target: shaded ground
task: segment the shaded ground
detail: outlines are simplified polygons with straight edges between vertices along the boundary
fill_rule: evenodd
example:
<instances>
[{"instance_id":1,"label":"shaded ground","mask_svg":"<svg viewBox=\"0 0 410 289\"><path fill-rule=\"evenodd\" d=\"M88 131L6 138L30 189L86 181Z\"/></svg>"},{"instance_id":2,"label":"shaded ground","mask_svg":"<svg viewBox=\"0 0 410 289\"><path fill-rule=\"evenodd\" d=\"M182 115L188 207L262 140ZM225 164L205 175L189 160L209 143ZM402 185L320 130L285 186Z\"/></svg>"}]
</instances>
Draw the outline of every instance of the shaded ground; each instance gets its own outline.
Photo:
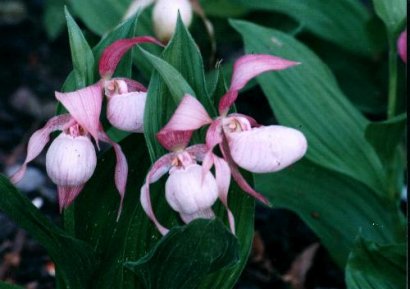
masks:
<instances>
[{"instance_id":1,"label":"shaded ground","mask_svg":"<svg viewBox=\"0 0 410 289\"><path fill-rule=\"evenodd\" d=\"M12 165L23 160L27 141L32 132L43 124L45 120L54 114L55 104L53 97L54 91L60 88L71 67L66 33L51 43L47 38L43 29L41 20L43 1L37 0L28 0L20 6L6 7L5 3L11 1L0 1L0 57L1 61L0 78L0 152L0 172L12 171ZM336 268L316 237L296 215L286 210L274 210L258 207L256 219L256 231L253 252L236 288L243 289L290 288L291 283L295 289L344 288L343 275L342 271ZM53 265L43 248L22 230L17 227L7 217L0 213L0 279L19 284L31 289L54 289ZM20 184L20 188L46 216L59 223L56 199L55 188L45 175L44 156L34 161L29 172L29 181ZM260 112L259 108L268 107L262 97L251 103L245 95L238 103L239 110L246 112L258 109L258 114L264 121L271 111Z\"/></svg>"}]
</instances>

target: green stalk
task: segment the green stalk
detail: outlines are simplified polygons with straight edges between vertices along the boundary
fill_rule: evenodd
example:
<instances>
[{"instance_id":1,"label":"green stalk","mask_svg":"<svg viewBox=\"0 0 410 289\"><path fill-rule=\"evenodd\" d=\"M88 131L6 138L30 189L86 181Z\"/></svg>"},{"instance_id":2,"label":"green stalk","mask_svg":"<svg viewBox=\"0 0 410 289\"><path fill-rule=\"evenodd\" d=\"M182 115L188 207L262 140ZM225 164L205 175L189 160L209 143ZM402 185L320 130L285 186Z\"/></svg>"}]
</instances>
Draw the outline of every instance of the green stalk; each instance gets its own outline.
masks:
<instances>
[{"instance_id":1,"label":"green stalk","mask_svg":"<svg viewBox=\"0 0 410 289\"><path fill-rule=\"evenodd\" d=\"M396 113L397 95L397 55L396 42L394 37L390 36L389 37L389 80L388 99L388 103L387 118L390 119L394 117Z\"/></svg>"}]
</instances>

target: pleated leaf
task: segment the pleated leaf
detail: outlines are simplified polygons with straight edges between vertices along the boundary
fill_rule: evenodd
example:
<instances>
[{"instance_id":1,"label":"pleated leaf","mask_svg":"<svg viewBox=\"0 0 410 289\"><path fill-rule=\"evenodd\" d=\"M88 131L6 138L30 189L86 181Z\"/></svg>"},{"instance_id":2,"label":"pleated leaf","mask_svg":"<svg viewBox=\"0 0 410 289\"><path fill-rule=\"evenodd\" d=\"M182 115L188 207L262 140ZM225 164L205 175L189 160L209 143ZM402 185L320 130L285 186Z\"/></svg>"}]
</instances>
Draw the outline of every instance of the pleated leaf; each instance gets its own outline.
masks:
<instances>
[{"instance_id":1,"label":"pleated leaf","mask_svg":"<svg viewBox=\"0 0 410 289\"><path fill-rule=\"evenodd\" d=\"M299 129L306 135L309 147L306 158L324 167L347 175L369 186L383 196L386 191L386 179L381 162L373 148L367 141L365 137L365 129L369 123L346 98L340 89L334 77L326 65L308 48L294 38L281 32L241 21L231 21L232 26L243 36L246 51L250 53L262 53L274 55L302 63L296 67L278 72L265 74L257 78L266 96L273 111L281 124Z\"/></svg>"}]
</instances>

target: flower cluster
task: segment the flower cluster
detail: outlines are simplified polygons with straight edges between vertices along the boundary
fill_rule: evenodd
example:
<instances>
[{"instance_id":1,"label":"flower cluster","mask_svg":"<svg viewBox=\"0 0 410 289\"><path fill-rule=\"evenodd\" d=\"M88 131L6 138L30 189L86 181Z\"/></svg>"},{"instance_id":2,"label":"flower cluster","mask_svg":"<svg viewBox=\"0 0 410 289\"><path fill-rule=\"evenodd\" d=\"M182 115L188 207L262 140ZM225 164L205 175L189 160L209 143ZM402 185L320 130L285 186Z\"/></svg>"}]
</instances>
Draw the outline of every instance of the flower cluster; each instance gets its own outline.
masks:
<instances>
[{"instance_id":1,"label":"flower cluster","mask_svg":"<svg viewBox=\"0 0 410 289\"><path fill-rule=\"evenodd\" d=\"M234 216L228 206L228 192L232 177L244 191L263 203L268 204L268 200L250 186L240 172L239 167L255 173L275 172L284 168L300 159L307 151L307 143L303 134L297 130L277 125L261 126L250 116L229 112L237 97L239 91L253 78L267 71L282 70L297 65L298 63L268 55L245 55L235 62L230 88L222 97L219 104L219 116L213 120L199 101L191 95L185 95L170 120L157 134L157 141L170 152L156 161L148 173L140 197L143 209L163 235L169 231L155 217L151 203L149 186L169 172L165 187L165 196L168 203L180 216L186 224L197 218L214 218L212 207L218 198L226 208L231 231L235 232ZM115 184L120 196L120 214L125 191L128 169L126 158L118 144L112 141L104 131L100 119L104 95L107 99L106 117L113 126L125 131L137 133L143 132L143 122L147 88L132 79L113 77L116 67L125 53L136 44L143 43L162 44L152 37L137 37L117 41L105 49L99 63L100 80L93 85L68 93L55 92L55 95L69 113L53 117L44 127L33 134L29 141L26 160L22 166L10 179L16 183L23 177L28 163L40 154L50 139L50 134L56 130L63 131L51 144L46 154L46 167L48 175L58 188L60 211L72 203L94 172L97 161L96 152L92 139L98 149L99 141L106 142L112 145L116 155ZM188 146L194 131L205 125L209 125L204 144ZM218 156L214 151L218 145L222 156ZM214 166L214 174L210 171Z\"/></svg>"},{"instance_id":2,"label":"flower cluster","mask_svg":"<svg viewBox=\"0 0 410 289\"><path fill-rule=\"evenodd\" d=\"M231 231L235 232L234 218L228 206L228 194L231 175L241 188L246 192L263 203L268 204L268 200L250 186L240 172L239 167L255 173L275 172L288 166L300 159L307 151L307 141L303 134L295 129L277 125L261 126L251 117L237 113L228 113L238 96L238 92L253 78L264 72L276 70L282 70L298 64L294 62L268 55L247 55L242 57L235 62L230 88L220 101L219 106L219 115L216 119L212 119L198 100L189 94L185 95L170 120L157 134L157 139L170 153L160 158L153 166L146 177L146 181L141 190L141 203L148 216L155 224L161 233L165 235L168 230L159 223L152 209L149 191L149 184L153 183L169 171L170 176L167 180L165 190L166 199L171 207L180 214L182 220L186 223L197 217L210 218L214 216L211 207L218 197L227 209ZM205 125L209 125L206 136L206 143L187 147L193 132ZM213 151L218 145L223 157L217 156ZM215 166L215 179L209 170Z\"/></svg>"},{"instance_id":3,"label":"flower cluster","mask_svg":"<svg viewBox=\"0 0 410 289\"><path fill-rule=\"evenodd\" d=\"M142 43L150 43L162 45L159 41L151 37L134 37L134 38L118 40L104 50L99 63L99 73L101 78L97 83L75 91L66 93L55 92L56 99L61 102L69 113L57 116L49 120L43 128L35 132L29 140L26 159L21 167L11 178L12 183L16 183L22 179L25 173L28 163L38 156L49 141L51 133L58 130L63 131L51 144L46 155L46 169L50 178L58 186L58 191L60 211L72 203L94 172L97 161L95 148L90 138L94 139L95 144L99 149L99 141L106 142L113 146L117 160L115 171L115 183L121 199L119 211L120 214L124 197L128 170L127 161L119 145L111 140L103 130L100 117L104 95L108 98L107 109L107 118L114 127L131 132L142 132L142 124L146 95L146 88L141 84L133 80L125 78L111 78L118 64L125 53L133 46Z\"/></svg>"}]
</instances>

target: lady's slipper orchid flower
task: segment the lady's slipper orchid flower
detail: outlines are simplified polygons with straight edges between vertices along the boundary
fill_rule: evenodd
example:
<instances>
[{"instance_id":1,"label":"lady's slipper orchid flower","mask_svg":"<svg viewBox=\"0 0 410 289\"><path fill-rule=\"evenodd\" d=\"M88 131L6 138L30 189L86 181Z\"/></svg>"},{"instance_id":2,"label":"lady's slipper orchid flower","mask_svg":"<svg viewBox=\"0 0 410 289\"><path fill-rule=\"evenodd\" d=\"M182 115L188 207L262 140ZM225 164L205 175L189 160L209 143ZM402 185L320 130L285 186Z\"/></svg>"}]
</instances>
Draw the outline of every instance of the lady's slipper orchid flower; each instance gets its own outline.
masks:
<instances>
[{"instance_id":1,"label":"lady's slipper orchid flower","mask_svg":"<svg viewBox=\"0 0 410 289\"><path fill-rule=\"evenodd\" d=\"M209 170L204 175L202 167L197 162L202 162L206 152L208 151L206 145L202 144L186 147L193 133L189 131L176 131L164 133L160 131L157 135L158 141L171 152L163 156L155 162L147 175L145 183L141 189L141 203L144 210L148 216L154 223L163 236L168 232L168 229L161 225L154 214L151 203L149 185L157 181L165 174L169 171L169 176L166 182L165 189L165 196L168 203L173 209L179 213L182 220L187 223L197 218L213 218L214 214L211 207L215 202L218 196L227 209L231 229L234 233L234 221L233 216L227 205L227 194L229 189L230 177L229 165L222 159L213 155L215 166L216 180Z\"/></svg>"},{"instance_id":2,"label":"lady's slipper orchid flower","mask_svg":"<svg viewBox=\"0 0 410 289\"><path fill-rule=\"evenodd\" d=\"M101 85L108 100L107 107L107 118L112 125L119 129L130 132L143 132L143 119L146 100L147 90L143 85L136 81L125 78L111 78L118 64L125 53L135 45L143 43L151 43L163 46L160 42L154 38L147 36L118 40L106 48L103 53L99 63L99 71L101 78Z\"/></svg>"},{"instance_id":3,"label":"lady's slipper orchid flower","mask_svg":"<svg viewBox=\"0 0 410 289\"><path fill-rule=\"evenodd\" d=\"M224 158L228 163L233 177L243 190L264 203L270 203L265 197L255 191L246 181L240 173L238 166L255 173L275 172L288 166L300 159L305 153L307 149L307 142L303 134L295 129L277 125L265 126L260 126L255 120L248 116L236 113L227 114L237 97L239 90L243 88L249 80L267 71L282 70L298 64L294 62L268 55L247 55L242 57L235 62L230 88L220 101L219 106L219 117L212 120L200 102L195 98L186 94L163 131L194 130L210 123L206 137L206 143L209 149L203 161L204 173L215 163L212 151L215 146L219 145Z\"/></svg>"},{"instance_id":4,"label":"lady's slipper orchid flower","mask_svg":"<svg viewBox=\"0 0 410 289\"><path fill-rule=\"evenodd\" d=\"M407 29L400 34L397 44L398 48L398 52L400 56L404 63L407 63Z\"/></svg>"},{"instance_id":5,"label":"lady's slipper orchid flower","mask_svg":"<svg viewBox=\"0 0 410 289\"><path fill-rule=\"evenodd\" d=\"M96 166L96 153L90 137L93 137L98 147L98 141L106 142L112 145L116 154L117 160L115 171L115 184L120 194L121 206L124 195L128 169L127 163L124 155L119 145L110 140L103 130L99 120L101 110L102 96L99 85L97 84L69 93L62 93L56 92L56 98L65 106L69 113L53 117L46 124L42 129L36 131L29 140L26 160L20 169L11 177L11 181L15 183L21 180L25 173L28 163L38 156L49 141L51 133L58 130L63 131L57 138L53 140L46 154L46 169L49 176L53 182L57 185L58 189L60 211L70 205L81 191L84 185L91 178Z\"/></svg>"}]
</instances>

